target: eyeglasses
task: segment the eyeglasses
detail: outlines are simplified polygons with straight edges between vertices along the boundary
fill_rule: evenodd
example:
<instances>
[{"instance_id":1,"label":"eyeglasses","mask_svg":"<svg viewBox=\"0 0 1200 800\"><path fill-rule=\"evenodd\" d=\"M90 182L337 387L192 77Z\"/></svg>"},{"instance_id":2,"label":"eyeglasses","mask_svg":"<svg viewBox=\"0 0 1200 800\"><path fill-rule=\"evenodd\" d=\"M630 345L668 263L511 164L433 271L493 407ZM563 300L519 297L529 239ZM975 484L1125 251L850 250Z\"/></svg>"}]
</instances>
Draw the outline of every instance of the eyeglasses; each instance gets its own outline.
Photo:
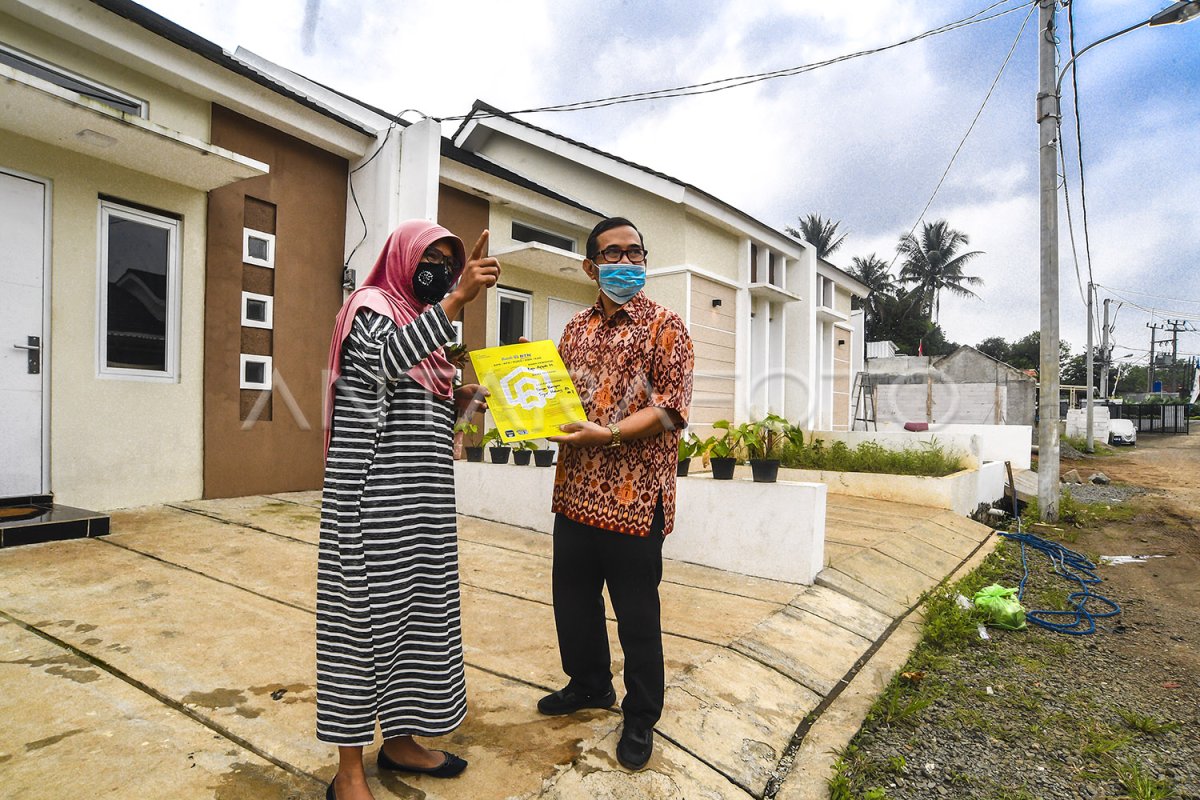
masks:
<instances>
[{"instance_id":1,"label":"eyeglasses","mask_svg":"<svg viewBox=\"0 0 1200 800\"><path fill-rule=\"evenodd\" d=\"M594 260L601 261L607 263L619 263L623 256L628 258L629 262L633 264L643 264L648 255L648 251L640 247L633 247L626 249L614 245L606 248L595 255Z\"/></svg>"},{"instance_id":2,"label":"eyeglasses","mask_svg":"<svg viewBox=\"0 0 1200 800\"><path fill-rule=\"evenodd\" d=\"M452 271L458 270L460 266L454 257L446 255L436 248L430 248L421 256L421 261L437 265L446 267Z\"/></svg>"}]
</instances>

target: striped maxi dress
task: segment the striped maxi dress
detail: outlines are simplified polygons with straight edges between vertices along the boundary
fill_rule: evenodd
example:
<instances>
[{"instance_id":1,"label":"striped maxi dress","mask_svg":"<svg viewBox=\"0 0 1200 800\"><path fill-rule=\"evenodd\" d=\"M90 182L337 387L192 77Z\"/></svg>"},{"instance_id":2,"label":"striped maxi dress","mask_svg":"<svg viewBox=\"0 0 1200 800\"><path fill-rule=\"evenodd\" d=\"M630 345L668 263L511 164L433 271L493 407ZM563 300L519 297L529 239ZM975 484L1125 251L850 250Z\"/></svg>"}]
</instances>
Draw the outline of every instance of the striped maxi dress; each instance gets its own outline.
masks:
<instances>
[{"instance_id":1,"label":"striped maxi dress","mask_svg":"<svg viewBox=\"0 0 1200 800\"><path fill-rule=\"evenodd\" d=\"M369 309L359 310L342 350L342 375L336 387L323 494L317 579L317 736L321 741L344 746L364 746L372 743L377 719L385 739L401 735L435 736L451 732L466 714L466 692L460 621L460 603L452 451L454 408L404 373L454 336L454 331L439 305L435 306L399 328L392 320Z\"/></svg>"}]
</instances>

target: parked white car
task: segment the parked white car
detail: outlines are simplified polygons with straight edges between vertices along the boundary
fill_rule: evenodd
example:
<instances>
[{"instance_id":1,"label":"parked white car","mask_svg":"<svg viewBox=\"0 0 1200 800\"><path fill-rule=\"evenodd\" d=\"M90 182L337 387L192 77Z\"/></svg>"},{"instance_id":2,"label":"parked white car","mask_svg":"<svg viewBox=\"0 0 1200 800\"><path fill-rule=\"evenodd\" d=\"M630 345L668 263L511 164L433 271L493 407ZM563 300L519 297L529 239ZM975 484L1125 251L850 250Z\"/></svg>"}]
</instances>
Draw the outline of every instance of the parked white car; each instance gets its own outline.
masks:
<instances>
[{"instance_id":1,"label":"parked white car","mask_svg":"<svg viewBox=\"0 0 1200 800\"><path fill-rule=\"evenodd\" d=\"M1126 419L1114 419L1109 421L1109 443L1113 445L1135 445L1137 436L1135 427L1133 421Z\"/></svg>"}]
</instances>

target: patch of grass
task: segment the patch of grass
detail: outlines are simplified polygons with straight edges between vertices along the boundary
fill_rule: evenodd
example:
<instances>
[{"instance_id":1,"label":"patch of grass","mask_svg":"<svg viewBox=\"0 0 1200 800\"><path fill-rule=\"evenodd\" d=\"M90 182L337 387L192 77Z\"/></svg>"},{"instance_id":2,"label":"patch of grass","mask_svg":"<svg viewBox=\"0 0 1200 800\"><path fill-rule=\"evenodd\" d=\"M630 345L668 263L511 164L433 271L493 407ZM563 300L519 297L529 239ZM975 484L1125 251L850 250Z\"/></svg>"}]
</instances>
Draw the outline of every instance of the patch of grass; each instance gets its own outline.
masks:
<instances>
[{"instance_id":1,"label":"patch of grass","mask_svg":"<svg viewBox=\"0 0 1200 800\"><path fill-rule=\"evenodd\" d=\"M1100 758L1109 755L1123 747L1133 740L1133 736L1129 734L1119 733L1112 730L1107 726L1093 721L1082 729L1085 742L1081 749L1081 753L1085 756L1093 758Z\"/></svg>"},{"instance_id":2,"label":"patch of grass","mask_svg":"<svg viewBox=\"0 0 1200 800\"><path fill-rule=\"evenodd\" d=\"M1128 728L1139 733L1155 736L1175 730L1179 727L1179 723L1174 721L1159 721L1152 717L1118 708L1118 714Z\"/></svg>"},{"instance_id":3,"label":"patch of grass","mask_svg":"<svg viewBox=\"0 0 1200 800\"><path fill-rule=\"evenodd\" d=\"M852 449L846 443L839 441L827 443L819 439L813 439L803 444L789 443L782 448L781 463L784 467L801 469L942 477L965 469L963 457L960 453L945 448L935 440L901 450L890 450L875 442L864 442Z\"/></svg>"},{"instance_id":4,"label":"patch of grass","mask_svg":"<svg viewBox=\"0 0 1200 800\"><path fill-rule=\"evenodd\" d=\"M887 761L887 771L898 776L904 774L907 768L906 758L902 755L891 756Z\"/></svg>"},{"instance_id":5,"label":"patch of grass","mask_svg":"<svg viewBox=\"0 0 1200 800\"><path fill-rule=\"evenodd\" d=\"M1112 770L1115 776L1120 782L1131 800L1165 800L1177 796L1173 783L1165 779L1156 779L1147 774L1142 766L1130 760L1113 764Z\"/></svg>"},{"instance_id":6,"label":"patch of grass","mask_svg":"<svg viewBox=\"0 0 1200 800\"><path fill-rule=\"evenodd\" d=\"M1022 516L1025 528L1045 538L1052 539L1057 538L1072 544L1079 539L1075 529L1093 529L1112 522L1127 522L1136 517L1140 510L1137 504L1130 502L1114 504L1085 503L1072 497L1069 489L1064 489L1059 504L1059 518L1055 523L1039 524L1040 512L1036 498L1031 499L1026 506Z\"/></svg>"},{"instance_id":7,"label":"patch of grass","mask_svg":"<svg viewBox=\"0 0 1200 800\"><path fill-rule=\"evenodd\" d=\"M1093 436L1094 452L1088 455L1095 457L1109 457L1117 454L1114 448L1094 437ZM1061 441L1069 445L1080 452L1087 454L1086 437L1063 436Z\"/></svg>"}]
</instances>

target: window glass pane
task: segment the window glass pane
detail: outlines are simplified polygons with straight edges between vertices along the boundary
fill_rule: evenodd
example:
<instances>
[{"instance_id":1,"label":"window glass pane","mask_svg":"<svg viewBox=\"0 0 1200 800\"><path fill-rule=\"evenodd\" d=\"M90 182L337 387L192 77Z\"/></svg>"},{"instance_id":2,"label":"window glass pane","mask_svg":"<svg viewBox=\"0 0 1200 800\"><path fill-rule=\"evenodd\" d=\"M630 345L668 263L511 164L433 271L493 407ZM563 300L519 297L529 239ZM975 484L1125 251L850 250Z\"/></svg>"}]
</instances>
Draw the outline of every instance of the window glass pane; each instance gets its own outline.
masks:
<instances>
[{"instance_id":1,"label":"window glass pane","mask_svg":"<svg viewBox=\"0 0 1200 800\"><path fill-rule=\"evenodd\" d=\"M108 284L107 313L107 365L111 367L160 371L166 371L168 278L170 235L167 229L110 214L108 220L107 276Z\"/></svg>"},{"instance_id":2,"label":"window glass pane","mask_svg":"<svg viewBox=\"0 0 1200 800\"><path fill-rule=\"evenodd\" d=\"M262 260L269 260L270 254L269 242L261 238L250 236L248 240L247 248L249 256L255 259Z\"/></svg>"},{"instance_id":3,"label":"window glass pane","mask_svg":"<svg viewBox=\"0 0 1200 800\"><path fill-rule=\"evenodd\" d=\"M265 365L261 362L248 361L245 365L245 374L244 378L246 383L260 384L264 383L265 375Z\"/></svg>"},{"instance_id":4,"label":"window glass pane","mask_svg":"<svg viewBox=\"0 0 1200 800\"><path fill-rule=\"evenodd\" d=\"M512 222L512 237L514 241L543 243L561 249L574 252L576 248L572 239L536 229L518 222Z\"/></svg>"},{"instance_id":5,"label":"window glass pane","mask_svg":"<svg viewBox=\"0 0 1200 800\"><path fill-rule=\"evenodd\" d=\"M517 343L520 337L525 335L525 316L527 312L528 302L524 300L510 297L500 296L500 305L499 339L501 345L513 344Z\"/></svg>"},{"instance_id":6,"label":"window glass pane","mask_svg":"<svg viewBox=\"0 0 1200 800\"><path fill-rule=\"evenodd\" d=\"M262 322L266 320L266 303L259 300L247 299L246 314L247 319Z\"/></svg>"}]
</instances>

